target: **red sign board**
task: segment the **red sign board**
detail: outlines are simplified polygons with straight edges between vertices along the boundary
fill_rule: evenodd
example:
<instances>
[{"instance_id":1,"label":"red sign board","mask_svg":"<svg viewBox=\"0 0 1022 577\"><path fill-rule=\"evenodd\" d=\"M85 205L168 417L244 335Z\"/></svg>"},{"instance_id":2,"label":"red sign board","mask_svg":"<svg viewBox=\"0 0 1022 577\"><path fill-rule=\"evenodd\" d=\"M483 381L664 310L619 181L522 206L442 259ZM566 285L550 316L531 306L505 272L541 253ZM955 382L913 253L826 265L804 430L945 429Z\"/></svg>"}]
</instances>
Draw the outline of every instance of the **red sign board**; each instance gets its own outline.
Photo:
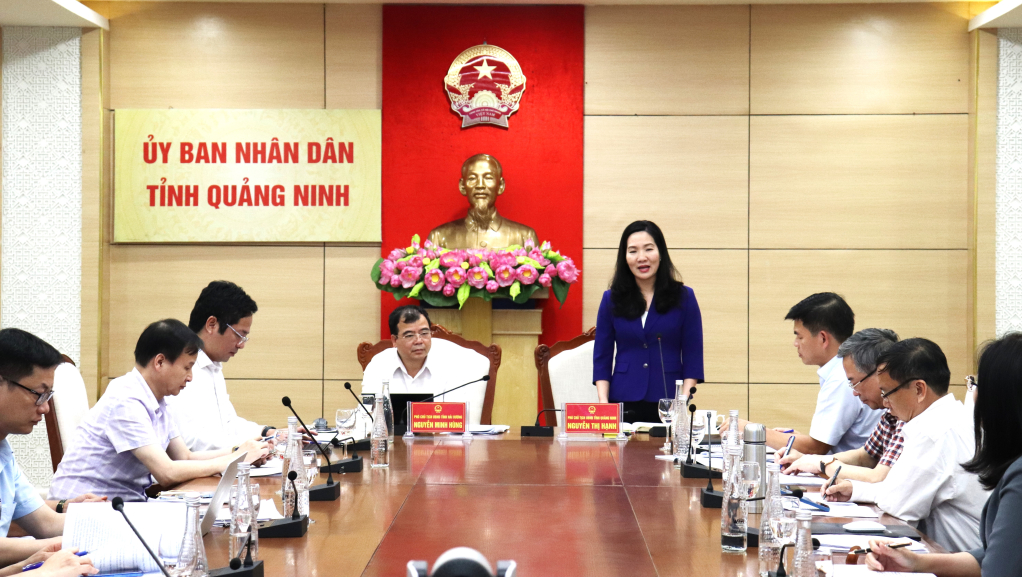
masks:
<instances>
[{"instance_id":1,"label":"red sign board","mask_svg":"<svg viewBox=\"0 0 1022 577\"><path fill-rule=\"evenodd\" d=\"M412 402L410 406L410 430L414 433L440 433L444 432L459 433L464 433L466 429L467 408L466 403L450 402Z\"/></svg>"},{"instance_id":2,"label":"red sign board","mask_svg":"<svg viewBox=\"0 0 1022 577\"><path fill-rule=\"evenodd\" d=\"M565 432L572 433L602 434L607 433L617 434L621 432L620 421L620 405L616 403L596 403L592 404L580 403L566 403L564 407L565 413Z\"/></svg>"}]
</instances>

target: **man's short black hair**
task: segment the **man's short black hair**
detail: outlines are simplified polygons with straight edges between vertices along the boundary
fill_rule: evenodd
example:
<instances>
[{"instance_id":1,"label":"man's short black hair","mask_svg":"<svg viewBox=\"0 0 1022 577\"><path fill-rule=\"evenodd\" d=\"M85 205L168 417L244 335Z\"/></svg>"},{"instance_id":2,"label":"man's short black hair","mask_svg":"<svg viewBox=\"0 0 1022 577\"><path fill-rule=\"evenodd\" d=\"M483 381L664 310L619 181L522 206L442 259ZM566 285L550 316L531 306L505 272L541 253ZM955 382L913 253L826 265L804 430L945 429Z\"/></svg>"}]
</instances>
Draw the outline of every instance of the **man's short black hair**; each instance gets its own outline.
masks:
<instances>
[{"instance_id":1,"label":"man's short black hair","mask_svg":"<svg viewBox=\"0 0 1022 577\"><path fill-rule=\"evenodd\" d=\"M26 331L15 328L7 328L0 331L0 376L7 380L17 381L31 374L36 367L47 369L57 366L62 362L61 354L50 344L38 337Z\"/></svg>"},{"instance_id":2,"label":"man's short black hair","mask_svg":"<svg viewBox=\"0 0 1022 577\"><path fill-rule=\"evenodd\" d=\"M431 329L432 324L428 314L423 307L414 305L406 305L397 308L390 313L388 320L389 328L392 335L396 336L398 333L398 323L412 323L416 321L421 317L425 317Z\"/></svg>"},{"instance_id":3,"label":"man's short black hair","mask_svg":"<svg viewBox=\"0 0 1022 577\"><path fill-rule=\"evenodd\" d=\"M183 354L196 355L202 346L202 342L198 335L177 319L165 319L151 324L143 331L138 340L134 352L135 361L138 365L143 367L149 364L157 355L161 354L173 364Z\"/></svg>"},{"instance_id":4,"label":"man's short black hair","mask_svg":"<svg viewBox=\"0 0 1022 577\"><path fill-rule=\"evenodd\" d=\"M791 308L786 315L785 320L800 321L814 336L821 331L825 331L835 338L839 343L849 338L854 332L854 312L840 295L830 292L812 294Z\"/></svg>"},{"instance_id":5,"label":"man's short black hair","mask_svg":"<svg viewBox=\"0 0 1022 577\"><path fill-rule=\"evenodd\" d=\"M878 366L894 380L900 383L910 380L922 380L936 393L942 396L947 393L950 381L950 372L945 354L935 342L922 338L910 338L894 344L878 358Z\"/></svg>"},{"instance_id":6,"label":"man's short black hair","mask_svg":"<svg viewBox=\"0 0 1022 577\"><path fill-rule=\"evenodd\" d=\"M239 286L232 282L226 281L213 281L202 290L191 312L188 326L194 333L199 333L209 317L215 317L219 325L219 334L224 334L228 324L235 325L242 319L253 315L257 312L258 308L254 300Z\"/></svg>"}]
</instances>

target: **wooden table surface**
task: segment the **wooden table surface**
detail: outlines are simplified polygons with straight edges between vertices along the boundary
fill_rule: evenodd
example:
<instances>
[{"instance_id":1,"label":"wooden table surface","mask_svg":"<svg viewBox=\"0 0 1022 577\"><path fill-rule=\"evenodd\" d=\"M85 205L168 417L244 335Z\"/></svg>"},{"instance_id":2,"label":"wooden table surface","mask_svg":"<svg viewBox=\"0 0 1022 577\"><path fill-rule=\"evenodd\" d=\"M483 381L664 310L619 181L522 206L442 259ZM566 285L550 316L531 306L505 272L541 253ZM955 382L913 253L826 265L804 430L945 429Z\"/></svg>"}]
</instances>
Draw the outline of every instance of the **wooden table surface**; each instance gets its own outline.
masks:
<instances>
[{"instance_id":1,"label":"wooden table surface","mask_svg":"<svg viewBox=\"0 0 1022 577\"><path fill-rule=\"evenodd\" d=\"M628 442L562 442L549 438L521 438L511 433L496 437L475 436L471 441L418 438L408 443L396 438L389 469L371 470L367 453L363 472L333 476L342 485L339 501L312 503L310 517L314 522L303 539L261 539L259 552L268 577L404 576L406 563L413 558L431 563L443 552L457 545L476 548L493 563L503 558L517 561L520 576L736 576L753 577L759 574L756 549L744 554L723 554L720 547L720 509L702 509L699 496L706 480L683 479L670 462L653 459L663 441L639 435ZM204 541L211 568L228 565L227 528L214 528ZM280 511L279 477L258 478L263 499L274 497ZM211 490L217 479L207 478L187 483L183 488ZM750 515L750 526L758 526L758 515ZM898 522L886 516L881 522Z\"/></svg>"}]
</instances>

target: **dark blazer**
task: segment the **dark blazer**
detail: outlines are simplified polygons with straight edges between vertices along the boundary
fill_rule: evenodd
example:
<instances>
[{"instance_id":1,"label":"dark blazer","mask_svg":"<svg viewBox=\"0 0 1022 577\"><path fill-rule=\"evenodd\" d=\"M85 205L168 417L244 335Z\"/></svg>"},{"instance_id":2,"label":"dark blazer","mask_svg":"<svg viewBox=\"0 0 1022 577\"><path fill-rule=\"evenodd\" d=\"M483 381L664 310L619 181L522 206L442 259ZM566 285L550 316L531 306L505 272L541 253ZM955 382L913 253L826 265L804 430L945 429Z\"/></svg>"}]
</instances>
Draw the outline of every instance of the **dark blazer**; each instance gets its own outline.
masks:
<instances>
[{"instance_id":1,"label":"dark blazer","mask_svg":"<svg viewBox=\"0 0 1022 577\"><path fill-rule=\"evenodd\" d=\"M685 285L679 304L663 314L657 312L655 294L644 327L640 318L630 320L614 315L610 291L605 291L598 311L594 349L594 380L610 380L609 401L614 402L647 401L656 402L661 398L673 398L675 394L675 381L690 378L704 382L701 314L693 290ZM663 358L663 372L661 368L661 347Z\"/></svg>"},{"instance_id":2,"label":"dark blazer","mask_svg":"<svg viewBox=\"0 0 1022 577\"><path fill-rule=\"evenodd\" d=\"M1018 458L1007 470L996 487L991 493L982 513L980 527L982 546L970 552L977 560L981 567L982 577L1004 577L1018 575L1022 566L1022 487L1022 458Z\"/></svg>"}]
</instances>

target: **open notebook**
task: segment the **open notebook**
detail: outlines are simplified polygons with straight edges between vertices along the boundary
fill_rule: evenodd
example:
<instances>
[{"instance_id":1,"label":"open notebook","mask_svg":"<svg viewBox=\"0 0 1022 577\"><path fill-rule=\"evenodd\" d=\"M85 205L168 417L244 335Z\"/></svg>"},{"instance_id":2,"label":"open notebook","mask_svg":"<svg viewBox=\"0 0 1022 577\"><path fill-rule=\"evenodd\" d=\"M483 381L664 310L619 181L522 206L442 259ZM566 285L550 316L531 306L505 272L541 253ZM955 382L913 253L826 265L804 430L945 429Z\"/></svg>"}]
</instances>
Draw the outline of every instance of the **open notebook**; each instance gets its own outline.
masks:
<instances>
[{"instance_id":1,"label":"open notebook","mask_svg":"<svg viewBox=\"0 0 1022 577\"><path fill-rule=\"evenodd\" d=\"M159 572L159 568L123 518L109 503L79 503L69 508L66 516L62 548L87 551L95 567L102 573L140 571L148 573ZM176 559L182 543L186 519L186 504L179 502L139 502L124 504L124 511L154 552L163 559Z\"/></svg>"}]
</instances>

